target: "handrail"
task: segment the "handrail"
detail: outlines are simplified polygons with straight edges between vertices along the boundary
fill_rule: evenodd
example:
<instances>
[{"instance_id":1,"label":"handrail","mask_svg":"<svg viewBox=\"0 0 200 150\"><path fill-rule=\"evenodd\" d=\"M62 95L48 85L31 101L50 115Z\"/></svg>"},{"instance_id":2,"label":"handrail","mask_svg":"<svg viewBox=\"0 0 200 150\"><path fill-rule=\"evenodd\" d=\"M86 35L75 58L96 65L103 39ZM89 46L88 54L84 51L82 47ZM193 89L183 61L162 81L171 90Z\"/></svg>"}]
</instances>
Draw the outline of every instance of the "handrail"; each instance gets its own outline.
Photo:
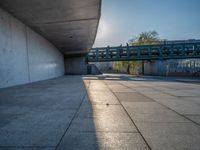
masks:
<instances>
[{"instance_id":1,"label":"handrail","mask_svg":"<svg viewBox=\"0 0 200 150\"><path fill-rule=\"evenodd\" d=\"M175 59L196 58L200 58L200 41L196 41L198 42L192 42L172 43L166 43L151 45L144 45L130 46L127 44L126 46L112 47L107 46L109 47L92 48L86 57L88 62L93 62L112 61L116 61L145 60L154 60L171 59Z\"/></svg>"}]
</instances>

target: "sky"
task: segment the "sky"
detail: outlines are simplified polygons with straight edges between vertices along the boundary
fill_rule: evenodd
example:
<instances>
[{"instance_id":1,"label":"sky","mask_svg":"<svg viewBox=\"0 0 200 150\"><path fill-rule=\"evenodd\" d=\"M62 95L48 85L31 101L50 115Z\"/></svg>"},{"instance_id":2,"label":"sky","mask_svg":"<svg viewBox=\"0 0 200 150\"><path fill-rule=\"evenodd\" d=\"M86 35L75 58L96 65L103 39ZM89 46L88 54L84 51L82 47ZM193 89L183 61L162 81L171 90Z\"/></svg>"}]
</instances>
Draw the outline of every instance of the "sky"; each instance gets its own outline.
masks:
<instances>
[{"instance_id":1,"label":"sky","mask_svg":"<svg viewBox=\"0 0 200 150\"><path fill-rule=\"evenodd\" d=\"M138 35L142 32L150 31L154 30L158 32L160 39L175 40L196 39L200 39L200 0L102 0L101 17L98 30L96 39L93 47L108 46L115 46L124 45L132 38Z\"/></svg>"}]
</instances>

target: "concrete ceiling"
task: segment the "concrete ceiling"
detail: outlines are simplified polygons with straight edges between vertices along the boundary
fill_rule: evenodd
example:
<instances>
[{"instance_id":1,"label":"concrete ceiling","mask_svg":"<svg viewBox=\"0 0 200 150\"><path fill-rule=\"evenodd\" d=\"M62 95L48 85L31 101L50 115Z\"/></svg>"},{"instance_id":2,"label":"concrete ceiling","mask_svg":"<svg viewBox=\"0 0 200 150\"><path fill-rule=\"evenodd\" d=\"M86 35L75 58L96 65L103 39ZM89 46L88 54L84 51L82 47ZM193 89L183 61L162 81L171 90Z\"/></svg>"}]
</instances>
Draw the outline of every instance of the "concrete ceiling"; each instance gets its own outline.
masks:
<instances>
[{"instance_id":1,"label":"concrete ceiling","mask_svg":"<svg viewBox=\"0 0 200 150\"><path fill-rule=\"evenodd\" d=\"M94 42L96 35L98 24L100 18L101 4L101 0L0 0L0 6L11 14L42 35L48 40L52 43L65 55L83 54L88 52L88 51L92 46Z\"/></svg>"}]
</instances>

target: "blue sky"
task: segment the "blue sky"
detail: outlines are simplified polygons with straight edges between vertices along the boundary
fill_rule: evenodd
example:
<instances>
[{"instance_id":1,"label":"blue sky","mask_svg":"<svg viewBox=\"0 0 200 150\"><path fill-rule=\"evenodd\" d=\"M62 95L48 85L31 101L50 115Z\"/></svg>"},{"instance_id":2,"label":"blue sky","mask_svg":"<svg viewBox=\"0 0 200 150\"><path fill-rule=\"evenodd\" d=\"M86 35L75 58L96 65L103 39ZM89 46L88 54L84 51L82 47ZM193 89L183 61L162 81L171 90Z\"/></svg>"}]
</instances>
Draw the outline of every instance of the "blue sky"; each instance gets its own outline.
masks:
<instances>
[{"instance_id":1,"label":"blue sky","mask_svg":"<svg viewBox=\"0 0 200 150\"><path fill-rule=\"evenodd\" d=\"M174 40L185 39L200 39L200 0L102 0L101 18L97 35L95 42L93 47L104 46L110 45L111 46L117 46L121 44L125 45L131 37L137 36L140 33L146 31L155 30L159 33L159 37L162 39Z\"/></svg>"}]
</instances>

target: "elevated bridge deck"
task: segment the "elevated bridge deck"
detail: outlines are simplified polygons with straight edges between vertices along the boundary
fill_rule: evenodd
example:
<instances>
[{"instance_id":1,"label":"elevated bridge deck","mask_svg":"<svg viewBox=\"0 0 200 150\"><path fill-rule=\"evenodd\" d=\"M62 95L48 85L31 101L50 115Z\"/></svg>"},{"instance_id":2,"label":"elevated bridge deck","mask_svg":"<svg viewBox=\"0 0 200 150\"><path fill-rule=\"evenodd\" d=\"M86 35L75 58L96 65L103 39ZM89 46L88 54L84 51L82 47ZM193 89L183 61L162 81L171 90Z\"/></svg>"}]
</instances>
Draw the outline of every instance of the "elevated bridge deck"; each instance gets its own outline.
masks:
<instances>
[{"instance_id":1,"label":"elevated bridge deck","mask_svg":"<svg viewBox=\"0 0 200 150\"><path fill-rule=\"evenodd\" d=\"M87 57L87 61L90 62L95 62L116 61L120 61L141 60L156 60L173 59L177 59L196 58L200 58L200 41L198 40L199 41L175 42L166 42L161 44L151 45L144 45L130 46L127 44L126 46L112 47L104 47L94 48L88 53Z\"/></svg>"}]
</instances>

